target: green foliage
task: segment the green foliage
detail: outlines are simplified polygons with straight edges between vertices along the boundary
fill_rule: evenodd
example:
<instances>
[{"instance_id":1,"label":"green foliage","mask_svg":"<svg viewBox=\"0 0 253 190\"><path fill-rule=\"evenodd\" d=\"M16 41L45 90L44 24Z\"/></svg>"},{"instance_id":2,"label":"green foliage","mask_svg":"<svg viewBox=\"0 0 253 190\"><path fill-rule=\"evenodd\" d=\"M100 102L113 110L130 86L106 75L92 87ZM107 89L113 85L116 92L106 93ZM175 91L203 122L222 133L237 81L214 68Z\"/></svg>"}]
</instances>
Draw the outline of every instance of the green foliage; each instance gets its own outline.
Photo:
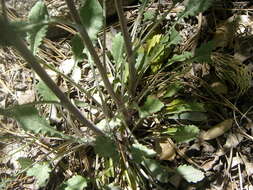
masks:
<instances>
[{"instance_id":1,"label":"green foliage","mask_svg":"<svg viewBox=\"0 0 253 190\"><path fill-rule=\"evenodd\" d=\"M75 62L76 61L78 62L83 61L84 57L85 57L83 52L84 46L83 42L79 35L76 35L72 38L71 43L71 48L74 55Z\"/></svg>"},{"instance_id":2,"label":"green foliage","mask_svg":"<svg viewBox=\"0 0 253 190\"><path fill-rule=\"evenodd\" d=\"M34 106L27 104L28 105L23 105L15 106L5 111L7 116L14 118L20 125L25 131L33 132L35 134L47 134L50 136L56 136L61 137L66 139L70 139L72 137L67 136L51 127L45 119L46 118L41 117L38 112L36 108Z\"/></svg>"},{"instance_id":3,"label":"green foliage","mask_svg":"<svg viewBox=\"0 0 253 190\"><path fill-rule=\"evenodd\" d=\"M124 57L123 58L124 48L124 40L121 34L122 33L117 33L113 39L112 42L112 46L111 53L115 62L116 66L116 70L119 71L120 68L123 63Z\"/></svg>"},{"instance_id":4,"label":"green foliage","mask_svg":"<svg viewBox=\"0 0 253 190\"><path fill-rule=\"evenodd\" d=\"M179 83L175 83L177 82L173 83L170 85L169 86L166 91L165 96L164 94L163 98L167 98L172 97L177 94L180 89L182 89L182 85Z\"/></svg>"},{"instance_id":5,"label":"green foliage","mask_svg":"<svg viewBox=\"0 0 253 190\"><path fill-rule=\"evenodd\" d=\"M197 121L206 121L207 119L207 115L205 113L199 112L187 112L183 113L168 115L167 118L169 119L182 120Z\"/></svg>"},{"instance_id":6,"label":"green foliage","mask_svg":"<svg viewBox=\"0 0 253 190\"><path fill-rule=\"evenodd\" d=\"M212 51L215 46L214 45L214 41L209 41L209 42L201 44L201 46L200 47L196 49L195 56L192 60L200 63L212 63L211 55Z\"/></svg>"},{"instance_id":7,"label":"green foliage","mask_svg":"<svg viewBox=\"0 0 253 190\"><path fill-rule=\"evenodd\" d=\"M196 102L188 102L184 100L180 99L174 99L173 101L166 105L167 114L176 114L186 112L205 112L204 104Z\"/></svg>"},{"instance_id":8,"label":"green foliage","mask_svg":"<svg viewBox=\"0 0 253 190\"><path fill-rule=\"evenodd\" d=\"M169 128L168 134L170 134L172 138L176 140L176 142L180 143L181 142L188 142L192 140L196 139L197 135L198 137L199 131L200 131L198 127L194 125L188 125L184 126L179 126L175 128ZM175 130L172 130L173 129Z\"/></svg>"},{"instance_id":9,"label":"green foliage","mask_svg":"<svg viewBox=\"0 0 253 190\"><path fill-rule=\"evenodd\" d=\"M191 166L186 165L182 165L177 168L177 172L183 176L185 180L186 179L189 183L196 183L204 179L204 177L205 177L203 172Z\"/></svg>"},{"instance_id":10,"label":"green foliage","mask_svg":"<svg viewBox=\"0 0 253 190\"><path fill-rule=\"evenodd\" d=\"M169 181L170 169L162 166L159 162L155 160L156 152L152 149L139 143L135 136L131 133L132 127L140 120L161 111L167 119L194 121L203 121L207 120L205 113L204 104L194 101L186 101L182 99L175 99L166 105L154 95L148 95L143 105L137 108L139 114L131 113L131 106L142 90L137 84L136 96L128 99L127 78L129 72L125 63L126 58L124 39L120 32L112 39L112 48L110 52L113 58L110 70L112 75L117 75L111 80L117 82L122 79L125 79L116 85L121 85L121 94L119 93L117 98L123 100L122 104L126 105L126 115L121 107L112 103L112 97L106 96L105 101L109 100L108 108L112 110L113 115L113 119L100 113L95 116L97 127L111 136L95 136L94 152L103 158L103 162L100 166L105 168L101 182L102 186L118 175L122 179L121 184L137 186L139 177L143 175L137 171L140 165L146 169L141 172L145 172L158 182L165 183ZM167 67L175 63L191 61L212 63L213 42L211 41L201 45L196 51L194 57L191 52L178 52L176 47L182 40L179 31L172 27L163 34L157 34L147 40L134 54L137 58L135 65L138 73L137 82L144 79L141 77L148 75L149 67L155 74L159 69ZM54 136L73 140L72 138L56 130L50 126L45 118L41 117L37 109L31 105L21 105L4 110L0 109L3 115L11 117L15 119L25 131L33 132L35 134ZM32 53L36 54L41 43L46 34L47 27L46 23L49 19L46 6L42 1L38 1L29 14L29 22L28 39ZM85 0L79 11L83 26L87 31L89 36L94 43L97 38L97 35L103 25L103 12L98 0ZM193 125L185 125L171 128L164 132L167 136L171 136L177 143L188 142L195 139L199 134L199 130L197 126ZM187 5L184 11L178 15L178 19L173 26L181 19L196 15L208 9L211 5L213 1L207 0L189 0ZM45 186L51 171L51 169L47 163L35 164L35 165L27 171L27 175L35 177L40 187ZM204 178L204 174L191 166L183 165L176 169L188 182L196 183ZM79 35L75 35L71 42L75 63L82 61L85 57L85 52L88 52ZM81 190L87 187L87 179L79 175L75 175L62 184L62 189L67 190ZM181 83L174 80L165 83L166 90L162 98L164 102L177 97L178 93L183 87ZM45 101L60 101L51 89L47 87L43 81L39 81L35 88ZM121 160L117 145L117 142L111 132L115 132L117 128L121 130L117 135L129 135L120 138L129 137L129 145L127 141L123 143L125 150L131 150L125 154L125 158ZM0 45L12 45L7 34L7 31L4 26L0 32ZM20 158L19 160L22 170L32 165L32 161L26 158ZM155 18L155 12L146 12L144 15L144 20L151 20ZM241 70L225 76L232 78L234 73L244 72L240 75L247 75L247 83L249 82L249 76L244 70ZM0 25L7 26L2 17L0 15ZM107 185L107 189L119 189L120 187ZM96 60L91 58L91 54L86 53L89 59L93 64ZM109 90L102 87L100 93L102 93ZM128 119L133 121L133 125L128 125ZM98 178L94 176L97 184L101 183ZM109 80L108 73L106 70L104 74ZM25 27L25 22L24 25L17 26L16 28L20 28ZM120 168L124 163L128 168ZM147 183L142 178L140 183ZM246 85L245 88L249 87L245 84L240 83L239 85ZM140 97L146 97L144 92ZM124 130L126 125L130 130ZM138 168L132 169L132 164ZM101 175L99 170L95 173ZM149 93L153 90L146 89ZM143 39L132 39L138 41ZM220 62L220 67L224 68ZM138 164L130 163L133 161ZM81 26L74 25L77 28ZM95 75L94 78L100 78ZM87 106L85 101L85 110ZM119 117L123 115L124 119Z\"/></svg>"},{"instance_id":11,"label":"green foliage","mask_svg":"<svg viewBox=\"0 0 253 190\"><path fill-rule=\"evenodd\" d=\"M143 22L144 21L154 20L156 16L156 11L149 10L149 11L144 12L143 16L144 16Z\"/></svg>"},{"instance_id":12,"label":"green foliage","mask_svg":"<svg viewBox=\"0 0 253 190\"><path fill-rule=\"evenodd\" d=\"M146 158L154 157L156 154L156 152L154 150L147 147L141 144L133 144L131 147L131 152L134 160L138 163L140 163Z\"/></svg>"},{"instance_id":13,"label":"green foliage","mask_svg":"<svg viewBox=\"0 0 253 190\"><path fill-rule=\"evenodd\" d=\"M112 132L118 129L119 129L119 128L122 124L121 125L121 120L117 118L112 118L111 120L105 119L102 120L98 123L97 124L98 127L102 130L110 134Z\"/></svg>"},{"instance_id":14,"label":"green foliage","mask_svg":"<svg viewBox=\"0 0 253 190\"><path fill-rule=\"evenodd\" d=\"M148 168L154 178L159 181L163 183L169 182L168 181L169 173L167 169L161 165L158 161L151 159L146 159L142 162L142 166L143 165Z\"/></svg>"},{"instance_id":15,"label":"green foliage","mask_svg":"<svg viewBox=\"0 0 253 190\"><path fill-rule=\"evenodd\" d=\"M42 40L46 35L46 34L48 27L47 25L43 25L43 21L48 21L49 19L47 8L43 1L38 1L31 10L28 16L28 20L30 24L35 24L38 26L34 26L31 31L30 29L28 32L28 41L30 45L30 48L32 52L34 55L37 53L38 49L42 42Z\"/></svg>"},{"instance_id":16,"label":"green foliage","mask_svg":"<svg viewBox=\"0 0 253 190\"><path fill-rule=\"evenodd\" d=\"M36 90L37 90L39 95L41 95L44 101L55 101L59 102L59 99L57 97L48 87L42 80L38 80L40 81L36 84Z\"/></svg>"},{"instance_id":17,"label":"green foliage","mask_svg":"<svg viewBox=\"0 0 253 190\"><path fill-rule=\"evenodd\" d=\"M80 9L81 10L79 10L82 23L86 30L91 40L95 40L97 36L98 33L103 25L103 11L99 1L95 0L91 0L87 1L84 1L84 3Z\"/></svg>"},{"instance_id":18,"label":"green foliage","mask_svg":"<svg viewBox=\"0 0 253 190\"><path fill-rule=\"evenodd\" d=\"M28 158L26 158L20 157L18 160L18 161L20 165L22 170L23 170L29 167L34 163L33 160L32 160Z\"/></svg>"},{"instance_id":19,"label":"green foliage","mask_svg":"<svg viewBox=\"0 0 253 190\"><path fill-rule=\"evenodd\" d=\"M114 160L118 160L119 158L119 154L116 147L115 142L108 137L107 137L100 136L96 137L94 149L96 153L103 157L109 158L113 158Z\"/></svg>"},{"instance_id":20,"label":"green foliage","mask_svg":"<svg viewBox=\"0 0 253 190\"><path fill-rule=\"evenodd\" d=\"M182 52L184 53L177 55L178 54L174 54L172 58L168 60L168 62L166 66L168 66L176 62L181 62L191 58L193 56L191 52Z\"/></svg>"},{"instance_id":21,"label":"green foliage","mask_svg":"<svg viewBox=\"0 0 253 190\"><path fill-rule=\"evenodd\" d=\"M179 33L174 29L172 29L170 33L168 33L165 35L155 35L148 43L148 48L147 52L151 58L151 62L154 63L156 63L161 62L161 61L167 53L167 56L171 50L170 49L172 45L176 45L180 43L182 39Z\"/></svg>"},{"instance_id":22,"label":"green foliage","mask_svg":"<svg viewBox=\"0 0 253 190\"><path fill-rule=\"evenodd\" d=\"M144 118L148 116L161 110L164 106L164 105L159 99L154 96L150 95L151 96L148 96L143 106L139 108L139 114L141 118Z\"/></svg>"},{"instance_id":23,"label":"green foliage","mask_svg":"<svg viewBox=\"0 0 253 190\"><path fill-rule=\"evenodd\" d=\"M50 175L51 169L49 165L50 164L44 163L38 163L36 164L31 168L27 170L27 175L30 176L34 176L36 178L37 182L37 183L39 186L40 187L44 187L46 184L47 180L48 180Z\"/></svg>"},{"instance_id":24,"label":"green foliage","mask_svg":"<svg viewBox=\"0 0 253 190\"><path fill-rule=\"evenodd\" d=\"M180 19L182 18L186 18L190 16L194 16L200 13L205 11L212 5L213 1L214 0L189 0L184 11L180 14L179 14L178 18Z\"/></svg>"},{"instance_id":25,"label":"green foliage","mask_svg":"<svg viewBox=\"0 0 253 190\"><path fill-rule=\"evenodd\" d=\"M83 177L79 175L76 175L72 177L65 182L63 183L63 187L59 189L66 190L82 190L87 187L87 180Z\"/></svg>"},{"instance_id":26,"label":"green foliage","mask_svg":"<svg viewBox=\"0 0 253 190\"><path fill-rule=\"evenodd\" d=\"M13 22L15 21L8 23L10 22L6 22L6 21L2 15L0 15L0 23L1 27L0 34L0 47L3 46L3 47L7 46L11 46L13 45L13 41L10 39L14 37L11 35L10 34L10 29L12 33L13 32L17 33L23 37L24 35L25 37L25 31L22 30L23 27L27 26L27 22L23 21Z\"/></svg>"}]
</instances>

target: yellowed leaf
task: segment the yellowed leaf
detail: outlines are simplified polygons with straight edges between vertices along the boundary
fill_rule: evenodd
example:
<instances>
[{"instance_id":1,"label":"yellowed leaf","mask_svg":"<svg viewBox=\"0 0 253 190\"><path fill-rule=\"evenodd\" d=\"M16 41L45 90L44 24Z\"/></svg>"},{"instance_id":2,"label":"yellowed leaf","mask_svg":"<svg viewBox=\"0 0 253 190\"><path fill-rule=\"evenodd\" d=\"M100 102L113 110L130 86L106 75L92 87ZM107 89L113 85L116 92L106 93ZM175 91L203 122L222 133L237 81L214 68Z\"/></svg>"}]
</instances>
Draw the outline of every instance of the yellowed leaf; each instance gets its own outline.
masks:
<instances>
[{"instance_id":1,"label":"yellowed leaf","mask_svg":"<svg viewBox=\"0 0 253 190\"><path fill-rule=\"evenodd\" d=\"M155 35L151 38L153 39L148 40L147 43L147 53L149 54L152 48L154 47L159 43L162 36L161 34L156 34L158 35Z\"/></svg>"},{"instance_id":2,"label":"yellowed leaf","mask_svg":"<svg viewBox=\"0 0 253 190\"><path fill-rule=\"evenodd\" d=\"M211 140L216 138L222 135L231 128L233 123L233 119L228 119L214 126L200 135L200 139L205 140Z\"/></svg>"}]
</instances>

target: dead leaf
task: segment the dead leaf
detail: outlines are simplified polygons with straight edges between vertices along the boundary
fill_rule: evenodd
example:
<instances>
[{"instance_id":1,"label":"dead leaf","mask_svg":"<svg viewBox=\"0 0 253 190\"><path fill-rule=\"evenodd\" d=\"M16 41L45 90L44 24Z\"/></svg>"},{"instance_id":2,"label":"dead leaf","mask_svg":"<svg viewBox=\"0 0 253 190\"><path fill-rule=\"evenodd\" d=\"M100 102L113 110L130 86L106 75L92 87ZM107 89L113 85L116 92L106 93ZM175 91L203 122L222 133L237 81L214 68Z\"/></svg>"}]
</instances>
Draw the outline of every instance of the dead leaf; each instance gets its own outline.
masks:
<instances>
[{"instance_id":1,"label":"dead leaf","mask_svg":"<svg viewBox=\"0 0 253 190\"><path fill-rule=\"evenodd\" d=\"M228 119L214 126L208 130L204 132L200 135L200 139L205 140L211 140L216 138L222 135L231 128L233 123L233 119Z\"/></svg>"},{"instance_id":2,"label":"dead leaf","mask_svg":"<svg viewBox=\"0 0 253 190\"><path fill-rule=\"evenodd\" d=\"M157 153L158 153L160 161L161 160L166 160L170 161L174 159L176 155L176 152L169 140L163 140L165 141L160 141L156 142L156 146L155 148Z\"/></svg>"},{"instance_id":3,"label":"dead leaf","mask_svg":"<svg viewBox=\"0 0 253 190\"><path fill-rule=\"evenodd\" d=\"M225 148L229 149L230 148L234 148L243 140L243 136L241 134L237 133L238 134L229 133L229 134L228 136L225 144L224 147Z\"/></svg>"},{"instance_id":4,"label":"dead leaf","mask_svg":"<svg viewBox=\"0 0 253 190\"><path fill-rule=\"evenodd\" d=\"M206 171L208 171L212 169L213 169L214 165L218 162L219 158L219 156L215 155L216 156L212 159L210 159L204 162L201 166L201 168L202 168Z\"/></svg>"}]
</instances>

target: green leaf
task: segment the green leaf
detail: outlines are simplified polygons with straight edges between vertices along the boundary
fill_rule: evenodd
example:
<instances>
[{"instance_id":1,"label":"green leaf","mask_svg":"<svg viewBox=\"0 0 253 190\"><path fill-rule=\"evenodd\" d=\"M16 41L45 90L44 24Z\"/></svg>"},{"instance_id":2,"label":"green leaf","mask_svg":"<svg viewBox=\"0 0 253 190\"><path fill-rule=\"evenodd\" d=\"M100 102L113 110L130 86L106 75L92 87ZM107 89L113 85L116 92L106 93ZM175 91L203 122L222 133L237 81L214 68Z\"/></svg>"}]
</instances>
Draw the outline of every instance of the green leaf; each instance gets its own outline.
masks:
<instances>
[{"instance_id":1,"label":"green leaf","mask_svg":"<svg viewBox=\"0 0 253 190\"><path fill-rule=\"evenodd\" d=\"M166 93L163 97L163 98L167 98L172 97L177 94L180 89L182 89L182 85L179 83L172 83L168 88L166 91Z\"/></svg>"},{"instance_id":2,"label":"green leaf","mask_svg":"<svg viewBox=\"0 0 253 190\"><path fill-rule=\"evenodd\" d=\"M39 134L39 133L43 134L47 134L51 136L56 136L61 137L67 139L71 139L71 137L67 136L51 127L45 119L46 118L41 117L38 112L36 108L31 105L27 104L23 105L15 106L7 110L6 111L6 116L14 118L20 125L25 131L29 131L34 133L35 134Z\"/></svg>"},{"instance_id":3,"label":"green leaf","mask_svg":"<svg viewBox=\"0 0 253 190\"><path fill-rule=\"evenodd\" d=\"M159 99L154 96L150 95L151 96L148 96L143 106L139 108L139 114L141 118L144 118L148 116L161 110L164 106L164 105Z\"/></svg>"},{"instance_id":4,"label":"green leaf","mask_svg":"<svg viewBox=\"0 0 253 190\"><path fill-rule=\"evenodd\" d=\"M131 151L133 158L137 163L141 163L143 161L144 157L153 157L157 154L156 153L154 150L147 147L141 144L133 144L131 148Z\"/></svg>"},{"instance_id":5,"label":"green leaf","mask_svg":"<svg viewBox=\"0 0 253 190\"><path fill-rule=\"evenodd\" d=\"M46 34L48 27L48 26L41 23L44 21L48 21L49 19L47 8L43 1L38 1L33 7L30 12L28 16L29 23L34 24L38 24L38 25L33 27L28 33L28 41L30 45L30 48L32 52L34 55L37 53L38 49L42 42L42 40L46 35Z\"/></svg>"},{"instance_id":6,"label":"green leaf","mask_svg":"<svg viewBox=\"0 0 253 190\"><path fill-rule=\"evenodd\" d=\"M117 71L119 70L121 65L123 62L124 45L124 40L121 34L122 33L117 33L113 39L112 42L112 46L111 53L115 62Z\"/></svg>"},{"instance_id":7,"label":"green leaf","mask_svg":"<svg viewBox=\"0 0 253 190\"><path fill-rule=\"evenodd\" d=\"M166 110L168 111L167 114L176 114L186 112L191 112L189 111L196 112L205 112L204 104L196 102L188 102L181 99L176 99L167 105Z\"/></svg>"},{"instance_id":8,"label":"green leaf","mask_svg":"<svg viewBox=\"0 0 253 190\"><path fill-rule=\"evenodd\" d=\"M182 113L171 115L170 114L167 118L169 119L182 120L199 121L206 121L207 119L207 115L205 113L199 112L184 112L186 113Z\"/></svg>"},{"instance_id":9,"label":"green leaf","mask_svg":"<svg viewBox=\"0 0 253 190\"><path fill-rule=\"evenodd\" d=\"M44 101L55 101L59 102L59 101L58 97L54 94L42 80L38 80L40 81L36 84L35 88L36 86L36 89L38 92L42 97Z\"/></svg>"},{"instance_id":10,"label":"green leaf","mask_svg":"<svg viewBox=\"0 0 253 190\"><path fill-rule=\"evenodd\" d=\"M33 167L28 170L27 171L27 175L30 176L34 176L37 180L37 184L38 182L39 187L42 187L46 185L46 182L49 177L49 175L51 171L51 169L47 163L43 163L39 164L38 163L33 166Z\"/></svg>"},{"instance_id":11,"label":"green leaf","mask_svg":"<svg viewBox=\"0 0 253 190\"><path fill-rule=\"evenodd\" d=\"M108 133L113 132L114 130L119 128L122 124L121 125L122 121L120 119L115 117L116 118L112 118L111 120L106 119L102 119L99 123L96 124L98 128L99 128L104 131Z\"/></svg>"},{"instance_id":12,"label":"green leaf","mask_svg":"<svg viewBox=\"0 0 253 190\"><path fill-rule=\"evenodd\" d=\"M179 32L174 28L173 27L169 36L169 46L174 45L175 45L179 44L182 40L182 39Z\"/></svg>"},{"instance_id":13,"label":"green leaf","mask_svg":"<svg viewBox=\"0 0 253 190\"><path fill-rule=\"evenodd\" d=\"M177 172L183 176L181 177L184 177L189 183L194 182L192 183L196 183L204 179L204 177L205 177L203 172L191 166L186 165L182 165L177 168Z\"/></svg>"},{"instance_id":14,"label":"green leaf","mask_svg":"<svg viewBox=\"0 0 253 190\"><path fill-rule=\"evenodd\" d=\"M155 35L151 40L149 43L150 43L148 46L148 54L150 50L151 63L157 63L161 65L161 62L169 55L172 50L172 45L176 45L180 43L182 39L179 33L174 29L173 29L166 35Z\"/></svg>"},{"instance_id":15,"label":"green leaf","mask_svg":"<svg viewBox=\"0 0 253 190\"><path fill-rule=\"evenodd\" d=\"M215 46L214 41L210 41L206 43L202 43L200 47L196 49L195 56L192 60L200 63L212 63L211 55L212 51L213 50Z\"/></svg>"},{"instance_id":16,"label":"green leaf","mask_svg":"<svg viewBox=\"0 0 253 190\"><path fill-rule=\"evenodd\" d=\"M98 136L96 139L94 148L96 153L103 157L109 158L113 158L114 160L118 160L119 158L119 154L116 147L115 142L108 137Z\"/></svg>"},{"instance_id":17,"label":"green leaf","mask_svg":"<svg viewBox=\"0 0 253 190\"><path fill-rule=\"evenodd\" d=\"M142 165L143 165L148 168L154 178L159 181L163 183L169 182L168 181L169 175L169 171L161 165L160 164L160 163L155 160L151 159L144 159L143 163L142 161Z\"/></svg>"},{"instance_id":18,"label":"green leaf","mask_svg":"<svg viewBox=\"0 0 253 190\"><path fill-rule=\"evenodd\" d=\"M85 57L83 52L84 48L84 45L82 40L79 35L76 34L72 39L71 42L71 48L74 55L74 58L76 62L78 62L83 61L84 57Z\"/></svg>"},{"instance_id":19,"label":"green leaf","mask_svg":"<svg viewBox=\"0 0 253 190\"><path fill-rule=\"evenodd\" d=\"M197 126L193 125L188 125L184 126L180 126L175 129L177 129L175 133L173 134L172 138L176 140L176 142L180 143L181 142L188 142L192 140L196 139L197 135L198 137L199 132L199 128Z\"/></svg>"},{"instance_id":20,"label":"green leaf","mask_svg":"<svg viewBox=\"0 0 253 190\"><path fill-rule=\"evenodd\" d=\"M173 56L172 58L168 60L168 64L165 66L168 66L176 62L181 62L186 60L192 57L193 56L191 52L183 52L182 54L178 55L177 54L173 55Z\"/></svg>"},{"instance_id":21,"label":"green leaf","mask_svg":"<svg viewBox=\"0 0 253 190\"><path fill-rule=\"evenodd\" d=\"M151 50L157 46L161 40L162 36L161 34L156 34L158 35L154 35L151 39L147 41L147 53L149 54Z\"/></svg>"},{"instance_id":22,"label":"green leaf","mask_svg":"<svg viewBox=\"0 0 253 190\"><path fill-rule=\"evenodd\" d=\"M190 16L195 16L200 13L205 11L212 5L213 1L214 0L188 0L188 2L184 11L180 14L179 14L178 18L180 19L182 18L186 18Z\"/></svg>"},{"instance_id":23,"label":"green leaf","mask_svg":"<svg viewBox=\"0 0 253 190\"><path fill-rule=\"evenodd\" d=\"M23 170L31 166L34 162L34 161L29 158L20 157L20 159L19 157L17 161L19 162L19 163L21 167L21 170Z\"/></svg>"},{"instance_id":24,"label":"green leaf","mask_svg":"<svg viewBox=\"0 0 253 190\"><path fill-rule=\"evenodd\" d=\"M83 177L79 175L75 175L77 176L74 176L67 180L68 181L64 183L64 185L68 186L63 189L65 190L82 190L87 187L87 180Z\"/></svg>"},{"instance_id":25,"label":"green leaf","mask_svg":"<svg viewBox=\"0 0 253 190\"><path fill-rule=\"evenodd\" d=\"M144 17L143 19L144 23L146 21L154 20L156 16L156 11L152 10L147 10L148 11L144 12L143 17Z\"/></svg>"},{"instance_id":26,"label":"green leaf","mask_svg":"<svg viewBox=\"0 0 253 190\"><path fill-rule=\"evenodd\" d=\"M80 9L79 11L80 13L81 20L83 25L87 31L88 34L91 39L91 40L95 40L97 36L98 32L99 32L103 25L103 11L101 6L98 0L87 0L89 1L84 1L84 3Z\"/></svg>"}]
</instances>

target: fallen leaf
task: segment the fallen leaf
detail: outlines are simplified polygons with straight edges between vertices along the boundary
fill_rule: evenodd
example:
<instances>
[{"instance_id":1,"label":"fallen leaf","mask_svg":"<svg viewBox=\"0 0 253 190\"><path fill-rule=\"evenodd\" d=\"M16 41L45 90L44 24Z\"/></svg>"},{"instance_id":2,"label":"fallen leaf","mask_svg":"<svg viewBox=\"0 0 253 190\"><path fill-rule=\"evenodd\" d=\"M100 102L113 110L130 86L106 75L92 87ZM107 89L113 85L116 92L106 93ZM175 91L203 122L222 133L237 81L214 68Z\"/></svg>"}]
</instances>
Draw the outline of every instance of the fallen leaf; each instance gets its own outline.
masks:
<instances>
[{"instance_id":1,"label":"fallen leaf","mask_svg":"<svg viewBox=\"0 0 253 190\"><path fill-rule=\"evenodd\" d=\"M243 140L243 136L242 135L238 133L238 134L229 133L229 134L228 136L225 144L224 147L225 148L230 149L228 148L233 148L237 147L238 144Z\"/></svg>"},{"instance_id":2,"label":"fallen leaf","mask_svg":"<svg viewBox=\"0 0 253 190\"><path fill-rule=\"evenodd\" d=\"M166 160L170 161L174 159L176 155L176 152L174 148L170 142L172 140L165 140L163 141L157 141L156 144L156 148L155 146L156 151L159 155L159 159L162 160Z\"/></svg>"},{"instance_id":3,"label":"fallen leaf","mask_svg":"<svg viewBox=\"0 0 253 190\"><path fill-rule=\"evenodd\" d=\"M208 130L204 132L200 135L200 139L205 140L211 140L216 138L222 135L231 128L233 123L233 119L228 119L214 126Z\"/></svg>"}]
</instances>

